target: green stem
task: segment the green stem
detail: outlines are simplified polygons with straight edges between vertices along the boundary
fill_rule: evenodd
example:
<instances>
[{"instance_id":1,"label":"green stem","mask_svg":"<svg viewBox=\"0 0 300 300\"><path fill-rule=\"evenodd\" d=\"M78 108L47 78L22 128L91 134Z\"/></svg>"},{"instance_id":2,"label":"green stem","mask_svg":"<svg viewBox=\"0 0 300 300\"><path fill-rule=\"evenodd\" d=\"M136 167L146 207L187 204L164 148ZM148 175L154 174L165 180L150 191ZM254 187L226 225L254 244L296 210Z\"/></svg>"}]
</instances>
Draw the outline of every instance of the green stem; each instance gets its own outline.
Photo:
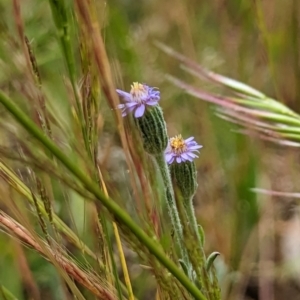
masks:
<instances>
[{"instance_id":1,"label":"green stem","mask_svg":"<svg viewBox=\"0 0 300 300\"><path fill-rule=\"evenodd\" d=\"M73 46L71 42L70 30L71 28L70 21L68 17L68 13L65 2L63 1L49 0L50 5L54 22L58 31L58 36L60 40L62 52L67 66L68 73L72 87L76 104L76 111L78 115L80 125L86 149L88 149L88 139L86 127L86 121L83 112L79 93L78 88L76 82L76 74L75 63L73 53Z\"/></svg>"},{"instance_id":2,"label":"green stem","mask_svg":"<svg viewBox=\"0 0 300 300\"><path fill-rule=\"evenodd\" d=\"M205 257L204 246L201 240L197 222L193 205L193 195L192 197L185 199L184 200L184 207L188 220L190 227L194 232L194 236L196 235L198 242L198 248L200 252L199 253L195 253L192 255L197 256L199 255L197 265L201 265L199 281L203 283L206 291L207 291L209 300L210 299L220 299L218 298L214 298L214 288L210 280L209 275L205 268L206 256ZM194 267L195 269L195 264Z\"/></svg>"},{"instance_id":3,"label":"green stem","mask_svg":"<svg viewBox=\"0 0 300 300\"><path fill-rule=\"evenodd\" d=\"M192 228L194 231L196 235L201 248L203 247L200 236L197 222L193 205L193 197L192 197L188 199L184 199L186 214L187 212L187 216Z\"/></svg>"},{"instance_id":4,"label":"green stem","mask_svg":"<svg viewBox=\"0 0 300 300\"><path fill-rule=\"evenodd\" d=\"M164 184L166 201L172 225L174 229L175 235L180 251L182 257L187 266L189 265L188 255L187 254L186 249L183 242L183 236L182 225L179 216L176 204L172 183L168 166L163 153L162 154L155 156L156 161L162 176Z\"/></svg>"},{"instance_id":5,"label":"green stem","mask_svg":"<svg viewBox=\"0 0 300 300\"><path fill-rule=\"evenodd\" d=\"M82 170L50 140L20 108L14 104L12 100L7 97L1 90L0 92L0 101L4 106L26 130L42 144L85 186L87 190L91 192L108 210L112 214L130 230L137 238L158 260L163 265L170 271L186 289L192 295L197 299L202 300L207 300L205 296L202 293L179 268L170 259L166 257L165 253L161 251L156 242L147 235L132 219L121 207L110 198L106 197L104 194L99 188L97 184L90 180Z\"/></svg>"}]
</instances>

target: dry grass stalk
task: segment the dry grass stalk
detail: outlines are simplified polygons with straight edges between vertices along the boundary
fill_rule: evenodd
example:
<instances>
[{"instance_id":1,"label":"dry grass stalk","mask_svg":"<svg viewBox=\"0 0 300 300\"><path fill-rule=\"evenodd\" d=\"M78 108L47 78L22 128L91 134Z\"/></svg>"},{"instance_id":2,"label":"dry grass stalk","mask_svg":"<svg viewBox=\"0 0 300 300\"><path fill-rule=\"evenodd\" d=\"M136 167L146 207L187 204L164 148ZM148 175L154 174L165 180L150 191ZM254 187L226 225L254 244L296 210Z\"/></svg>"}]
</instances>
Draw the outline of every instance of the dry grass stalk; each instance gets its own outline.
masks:
<instances>
[{"instance_id":1,"label":"dry grass stalk","mask_svg":"<svg viewBox=\"0 0 300 300\"><path fill-rule=\"evenodd\" d=\"M100 299L111 300L117 299L113 292L106 287L92 274L88 274L84 271L79 268L76 264L66 257L61 253L58 255L44 242L43 248L34 238L22 225L18 223L13 219L4 213L0 211L0 226L8 230L19 239L27 245L33 248L51 262L54 257L57 264L72 278L84 286L96 296Z\"/></svg>"}]
</instances>

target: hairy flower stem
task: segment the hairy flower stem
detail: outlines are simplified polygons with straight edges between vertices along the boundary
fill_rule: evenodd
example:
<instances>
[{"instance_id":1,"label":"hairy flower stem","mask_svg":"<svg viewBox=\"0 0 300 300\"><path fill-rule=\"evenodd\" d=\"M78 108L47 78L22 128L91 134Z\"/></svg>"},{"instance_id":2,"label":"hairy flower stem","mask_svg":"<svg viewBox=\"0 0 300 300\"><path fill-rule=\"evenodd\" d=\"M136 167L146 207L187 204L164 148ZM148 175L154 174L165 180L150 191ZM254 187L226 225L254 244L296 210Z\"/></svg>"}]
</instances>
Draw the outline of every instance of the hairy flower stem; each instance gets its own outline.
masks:
<instances>
[{"instance_id":1,"label":"hairy flower stem","mask_svg":"<svg viewBox=\"0 0 300 300\"><path fill-rule=\"evenodd\" d=\"M203 248L202 242L200 236L197 222L193 205L193 196L187 199L184 199L184 205L188 219L192 228L196 235L199 243L200 247ZM203 254L204 256L204 252L203 250Z\"/></svg>"},{"instance_id":2,"label":"hairy flower stem","mask_svg":"<svg viewBox=\"0 0 300 300\"><path fill-rule=\"evenodd\" d=\"M200 237L200 235L194 209L193 202L193 195L192 197L184 199L183 198L184 207L190 227L194 235L194 237L197 237L198 247L199 252L199 256L200 254L199 261L196 263L202 265L201 272L201 277L203 278L198 277L198 281L202 283L206 290L208 294L208 299L221 299L218 297L214 297L213 292L213 286L211 282L210 283L209 275L205 268L204 262L206 261L206 258L204 250L204 246ZM192 255L195 257L196 253ZM193 261L190 262L193 264ZM199 262L201 261L202 263Z\"/></svg>"},{"instance_id":3,"label":"hairy flower stem","mask_svg":"<svg viewBox=\"0 0 300 300\"><path fill-rule=\"evenodd\" d=\"M162 154L156 155L155 158L163 179L165 191L165 198L167 205L172 224L177 242L180 249L180 253L184 262L189 266L189 261L187 253L183 241L183 234L182 227L177 208L172 183L168 166L163 153Z\"/></svg>"},{"instance_id":4,"label":"hairy flower stem","mask_svg":"<svg viewBox=\"0 0 300 300\"><path fill-rule=\"evenodd\" d=\"M193 231L193 229L190 223L189 217L187 213L185 205L184 200L179 194L175 198L177 206L179 217L183 226L182 228L184 241L190 262L188 266L188 275L190 279L194 282L196 282L200 289L207 298L209 300L219 300L213 297L212 288L208 272L206 271L205 264L205 259L204 250L197 240L197 236Z\"/></svg>"}]
</instances>

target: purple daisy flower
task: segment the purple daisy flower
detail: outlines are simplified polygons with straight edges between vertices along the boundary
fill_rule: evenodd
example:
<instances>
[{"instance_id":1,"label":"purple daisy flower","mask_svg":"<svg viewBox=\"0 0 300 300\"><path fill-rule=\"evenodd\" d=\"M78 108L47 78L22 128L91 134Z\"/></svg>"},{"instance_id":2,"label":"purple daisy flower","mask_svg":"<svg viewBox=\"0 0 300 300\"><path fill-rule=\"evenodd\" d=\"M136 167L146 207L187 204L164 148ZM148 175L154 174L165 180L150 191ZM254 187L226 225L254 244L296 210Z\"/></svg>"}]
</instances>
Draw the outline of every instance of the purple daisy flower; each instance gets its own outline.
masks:
<instances>
[{"instance_id":1,"label":"purple daisy flower","mask_svg":"<svg viewBox=\"0 0 300 300\"><path fill-rule=\"evenodd\" d=\"M122 111L122 116L124 117L129 113L134 112L134 117L139 118L143 116L145 112L147 106L153 106L157 105L160 98L160 92L156 88L150 87L144 84L141 84L135 81L131 86L131 91L128 93L118 89L116 90L119 96L122 97L125 102L124 104L119 104L118 106Z\"/></svg>"},{"instance_id":2,"label":"purple daisy flower","mask_svg":"<svg viewBox=\"0 0 300 300\"><path fill-rule=\"evenodd\" d=\"M192 162L194 159L198 157L194 152L199 152L198 149L202 148L202 145L197 144L193 137L187 138L189 139L184 140L181 135L177 135L176 137L170 138L168 146L166 150L165 151L165 158L168 164L171 164L176 160L177 163L188 161Z\"/></svg>"}]
</instances>

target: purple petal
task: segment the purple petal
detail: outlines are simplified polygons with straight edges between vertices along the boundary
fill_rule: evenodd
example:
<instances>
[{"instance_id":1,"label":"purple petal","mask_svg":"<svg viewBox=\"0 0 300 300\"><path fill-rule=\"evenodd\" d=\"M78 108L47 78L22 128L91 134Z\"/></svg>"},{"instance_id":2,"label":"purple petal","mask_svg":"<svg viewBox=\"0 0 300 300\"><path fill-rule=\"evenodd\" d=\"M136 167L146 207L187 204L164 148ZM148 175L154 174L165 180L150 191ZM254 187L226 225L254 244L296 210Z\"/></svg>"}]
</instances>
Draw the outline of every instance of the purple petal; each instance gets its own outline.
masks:
<instances>
[{"instance_id":1,"label":"purple petal","mask_svg":"<svg viewBox=\"0 0 300 300\"><path fill-rule=\"evenodd\" d=\"M146 104L152 106L159 104L158 103L158 101L156 100L152 100L154 99L147 101L146 100Z\"/></svg>"},{"instance_id":2,"label":"purple petal","mask_svg":"<svg viewBox=\"0 0 300 300\"><path fill-rule=\"evenodd\" d=\"M130 113L136 108L134 107L127 107L125 106L122 110L122 117L124 117Z\"/></svg>"},{"instance_id":3,"label":"purple petal","mask_svg":"<svg viewBox=\"0 0 300 300\"><path fill-rule=\"evenodd\" d=\"M168 164L172 164L174 162L175 158L173 155L172 157L168 162Z\"/></svg>"},{"instance_id":4,"label":"purple petal","mask_svg":"<svg viewBox=\"0 0 300 300\"><path fill-rule=\"evenodd\" d=\"M181 163L182 159L181 160L181 156L177 156L176 158L176 162L179 163Z\"/></svg>"},{"instance_id":5,"label":"purple petal","mask_svg":"<svg viewBox=\"0 0 300 300\"><path fill-rule=\"evenodd\" d=\"M195 137L191 137L187 139L186 138L185 143L187 143L193 140L194 138Z\"/></svg>"},{"instance_id":6,"label":"purple petal","mask_svg":"<svg viewBox=\"0 0 300 300\"><path fill-rule=\"evenodd\" d=\"M116 91L118 95L124 99L124 100L128 102L132 101L132 97L130 93L125 92L121 90L117 89Z\"/></svg>"},{"instance_id":7,"label":"purple petal","mask_svg":"<svg viewBox=\"0 0 300 300\"><path fill-rule=\"evenodd\" d=\"M123 104L118 104L117 107L120 109L122 109L126 106Z\"/></svg>"},{"instance_id":8,"label":"purple petal","mask_svg":"<svg viewBox=\"0 0 300 300\"><path fill-rule=\"evenodd\" d=\"M132 107L127 107L128 112L131 112L135 110L136 106L130 106Z\"/></svg>"},{"instance_id":9,"label":"purple petal","mask_svg":"<svg viewBox=\"0 0 300 300\"><path fill-rule=\"evenodd\" d=\"M186 153L190 158L194 158L199 157L197 155L191 152L186 152Z\"/></svg>"},{"instance_id":10,"label":"purple petal","mask_svg":"<svg viewBox=\"0 0 300 300\"><path fill-rule=\"evenodd\" d=\"M159 97L160 95L160 91L154 89L154 88L150 88L149 87L148 92L151 97Z\"/></svg>"},{"instance_id":11,"label":"purple petal","mask_svg":"<svg viewBox=\"0 0 300 300\"><path fill-rule=\"evenodd\" d=\"M184 160L188 160L189 158L190 157L186 154L188 153L182 153L181 156Z\"/></svg>"},{"instance_id":12,"label":"purple petal","mask_svg":"<svg viewBox=\"0 0 300 300\"><path fill-rule=\"evenodd\" d=\"M125 107L130 108L136 106L137 106L139 105L135 102L129 102L124 104L127 106Z\"/></svg>"},{"instance_id":13,"label":"purple petal","mask_svg":"<svg viewBox=\"0 0 300 300\"><path fill-rule=\"evenodd\" d=\"M173 153L165 153L165 158L168 163L173 157Z\"/></svg>"},{"instance_id":14,"label":"purple petal","mask_svg":"<svg viewBox=\"0 0 300 300\"><path fill-rule=\"evenodd\" d=\"M196 146L191 146L187 148L190 150L195 150L199 149L203 147L202 145L194 145Z\"/></svg>"},{"instance_id":15,"label":"purple petal","mask_svg":"<svg viewBox=\"0 0 300 300\"><path fill-rule=\"evenodd\" d=\"M150 95L150 99L158 101L160 100L160 96L158 95Z\"/></svg>"},{"instance_id":16,"label":"purple petal","mask_svg":"<svg viewBox=\"0 0 300 300\"><path fill-rule=\"evenodd\" d=\"M191 141L186 143L187 147L193 146L197 146L198 145L195 141Z\"/></svg>"},{"instance_id":17,"label":"purple petal","mask_svg":"<svg viewBox=\"0 0 300 300\"><path fill-rule=\"evenodd\" d=\"M135 115L134 113L135 118L139 118L139 117L143 116L143 115L145 111L145 106L146 105L142 104L135 110Z\"/></svg>"}]
</instances>

